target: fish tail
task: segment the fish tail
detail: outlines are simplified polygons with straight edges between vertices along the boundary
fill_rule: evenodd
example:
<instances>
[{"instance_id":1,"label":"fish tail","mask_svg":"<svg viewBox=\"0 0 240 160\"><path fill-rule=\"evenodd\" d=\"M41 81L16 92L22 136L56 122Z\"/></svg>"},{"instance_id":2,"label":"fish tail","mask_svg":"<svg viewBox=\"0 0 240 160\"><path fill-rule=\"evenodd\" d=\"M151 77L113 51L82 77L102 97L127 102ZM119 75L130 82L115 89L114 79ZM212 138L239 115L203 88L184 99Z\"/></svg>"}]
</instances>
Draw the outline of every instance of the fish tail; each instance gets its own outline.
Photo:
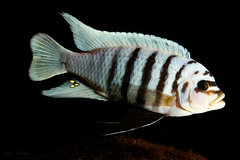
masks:
<instances>
[{"instance_id":1,"label":"fish tail","mask_svg":"<svg viewBox=\"0 0 240 160\"><path fill-rule=\"evenodd\" d=\"M35 81L39 81L47 79L56 75L62 74L67 72L66 65L65 65L67 60L68 54L73 52L66 49L60 45L54 40L49 36L47 34L39 33L32 37L30 45L33 53L33 58L29 71L29 75L31 79Z\"/></svg>"}]
</instances>

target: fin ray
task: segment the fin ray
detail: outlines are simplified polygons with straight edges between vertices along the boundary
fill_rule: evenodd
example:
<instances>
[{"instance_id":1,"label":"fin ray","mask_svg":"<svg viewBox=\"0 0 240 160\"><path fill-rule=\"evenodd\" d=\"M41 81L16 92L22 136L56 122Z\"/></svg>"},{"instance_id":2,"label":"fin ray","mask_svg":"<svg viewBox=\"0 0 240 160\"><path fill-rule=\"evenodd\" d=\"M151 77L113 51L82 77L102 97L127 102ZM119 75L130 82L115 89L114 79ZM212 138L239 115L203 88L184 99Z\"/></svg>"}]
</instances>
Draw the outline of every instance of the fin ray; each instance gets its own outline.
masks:
<instances>
[{"instance_id":1,"label":"fin ray","mask_svg":"<svg viewBox=\"0 0 240 160\"><path fill-rule=\"evenodd\" d=\"M56 75L65 73L67 72L65 66L61 63L62 59L67 53L71 53L72 52L64 48L60 45L54 40L46 34L40 33L32 37L30 45L33 53L33 58L29 71L29 75L32 80L36 81L40 81L51 77Z\"/></svg>"},{"instance_id":2,"label":"fin ray","mask_svg":"<svg viewBox=\"0 0 240 160\"><path fill-rule=\"evenodd\" d=\"M67 81L66 82L58 87L50 89L51 90L46 90L42 91L42 94L46 96L57 98L87 98L106 101L108 100L106 98L101 96L101 95L96 94L96 92L92 89L83 84L77 80L76 79L72 79Z\"/></svg>"},{"instance_id":3,"label":"fin ray","mask_svg":"<svg viewBox=\"0 0 240 160\"><path fill-rule=\"evenodd\" d=\"M125 116L119 123L113 124L107 124L110 125L108 129L107 129L101 133L102 135L107 136L114 135L131 131L141 128L146 127L155 123L165 117L163 114L156 113L139 108L134 108L130 110L129 110L127 114Z\"/></svg>"},{"instance_id":4,"label":"fin ray","mask_svg":"<svg viewBox=\"0 0 240 160\"><path fill-rule=\"evenodd\" d=\"M78 48L83 51L89 51L94 49L110 47L116 47L120 46L131 47L140 47L152 49L152 50L163 51L170 54L175 54L190 59L190 53L182 46L173 41L158 37L151 35L147 35L135 33L115 32L100 31L93 28L84 24L74 17L67 13L63 13L62 15L69 24L73 33L75 43Z\"/></svg>"}]
</instances>

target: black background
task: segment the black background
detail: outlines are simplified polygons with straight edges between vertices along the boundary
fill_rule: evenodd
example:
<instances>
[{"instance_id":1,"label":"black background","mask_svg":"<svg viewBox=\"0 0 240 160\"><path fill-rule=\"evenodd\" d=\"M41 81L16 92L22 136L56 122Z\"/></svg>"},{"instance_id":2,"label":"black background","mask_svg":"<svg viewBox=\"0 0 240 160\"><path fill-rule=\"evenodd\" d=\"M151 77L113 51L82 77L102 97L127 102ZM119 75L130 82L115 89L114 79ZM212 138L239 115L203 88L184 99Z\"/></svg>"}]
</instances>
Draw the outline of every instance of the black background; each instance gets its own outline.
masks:
<instances>
[{"instance_id":1,"label":"black background","mask_svg":"<svg viewBox=\"0 0 240 160\"><path fill-rule=\"evenodd\" d=\"M157 144L171 145L177 148L187 150L191 149L196 152L200 153L211 159L217 159L233 156L237 147L239 138L237 133L239 129L238 116L238 99L239 95L238 84L239 68L238 61L237 38L237 25L239 18L235 5L230 2L209 2L200 1L186 2L169 0L152 2L148 1L135 2L111 1L107 3L101 2L74 2L68 1L52 3L41 1L34 1L25 4L11 1L1 6L7 10L1 11L1 38L2 42L1 61L1 109L2 119L0 123L1 131L1 155L8 154L14 156L18 153L24 152L28 155L39 153L53 147L69 143L75 143L84 136L94 133L95 120L113 116L114 111L113 107L121 108L123 104L119 104L111 102L101 102L84 99L53 99L42 96L40 91L58 86L72 75L67 74L59 76L40 82L34 82L29 79L28 72L32 57L29 45L31 37L40 32L48 34L67 49L78 51L74 44L69 26L59 13L66 12L71 14L86 24L100 30L112 31L133 32L156 35L177 42L187 48L191 53L191 57L206 66L214 76L218 85L226 95L225 99L226 105L223 109L193 116L176 118L166 118L151 126L126 134L127 136L140 137Z\"/></svg>"}]
</instances>

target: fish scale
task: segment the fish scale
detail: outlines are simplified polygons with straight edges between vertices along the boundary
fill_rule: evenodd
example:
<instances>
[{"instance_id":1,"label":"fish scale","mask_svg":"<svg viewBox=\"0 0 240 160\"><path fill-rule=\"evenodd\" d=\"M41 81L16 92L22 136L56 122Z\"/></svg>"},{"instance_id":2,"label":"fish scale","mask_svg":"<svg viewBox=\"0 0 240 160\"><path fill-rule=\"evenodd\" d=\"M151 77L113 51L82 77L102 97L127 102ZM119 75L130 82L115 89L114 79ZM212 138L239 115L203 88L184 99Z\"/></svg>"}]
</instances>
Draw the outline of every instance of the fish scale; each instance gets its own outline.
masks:
<instances>
[{"instance_id":1,"label":"fish scale","mask_svg":"<svg viewBox=\"0 0 240 160\"><path fill-rule=\"evenodd\" d=\"M180 45L175 42L162 38L151 35L145 35L137 33L114 32L100 31L92 28L79 21L74 17L66 13L61 14L69 24L73 33L74 41L76 45L81 51L77 53L66 49L46 34L40 33L34 36L31 40L31 47L33 54L33 60L30 67L29 74L32 80L38 81L50 78L54 76L68 72L73 73L77 75L86 81L89 85L85 85L75 79L70 80L58 87L43 92L44 95L58 98L63 97L71 97L90 98L100 100L105 100L123 101L138 106L146 110L170 116L184 116L223 108L225 104L222 100L225 94L216 86L215 80L211 73L201 64L190 58L190 53Z\"/></svg>"},{"instance_id":2,"label":"fish scale","mask_svg":"<svg viewBox=\"0 0 240 160\"><path fill-rule=\"evenodd\" d=\"M109 61L103 61L103 59L113 59L114 54L118 54L117 66L116 69L113 80L110 87L114 89L111 95L114 99L120 100L122 98L121 91L122 79L126 71L126 64L130 57L126 54L130 54L134 48L121 48L121 52L117 52L120 48L110 48L106 49L95 50L97 52L92 51L89 55L88 53L78 54L73 53L70 57L69 62L69 71L83 77L88 80L106 93L109 93L107 83L107 79L109 75L105 74L109 72L111 66ZM135 86L140 86L142 75L142 71L147 59L151 53L155 51L141 49L137 58L133 65L133 70L131 74L129 84ZM130 86L128 89L127 96L131 103L136 103L137 93L136 87L133 87L132 91ZM156 63L156 68L162 68L158 66L164 63ZM165 54L166 58L170 55L166 55ZM160 59L155 61L160 62ZM159 78L154 82L156 83ZM72 60L75 63L71 63ZM160 72L156 73L160 75ZM157 88L153 88L154 91ZM158 57L161 58L163 57Z\"/></svg>"}]
</instances>

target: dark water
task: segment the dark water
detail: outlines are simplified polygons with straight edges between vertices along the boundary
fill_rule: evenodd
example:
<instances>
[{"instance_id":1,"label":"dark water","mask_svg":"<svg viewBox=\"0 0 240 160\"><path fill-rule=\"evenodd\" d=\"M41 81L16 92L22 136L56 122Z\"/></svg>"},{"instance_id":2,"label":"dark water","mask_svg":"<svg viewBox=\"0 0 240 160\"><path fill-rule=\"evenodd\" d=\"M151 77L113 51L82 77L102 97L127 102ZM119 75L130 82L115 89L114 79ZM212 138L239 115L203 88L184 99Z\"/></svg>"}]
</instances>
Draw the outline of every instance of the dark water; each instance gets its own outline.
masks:
<instances>
[{"instance_id":1,"label":"dark water","mask_svg":"<svg viewBox=\"0 0 240 160\"><path fill-rule=\"evenodd\" d=\"M214 76L218 85L225 93L226 107L221 110L180 118L166 118L151 126L126 134L127 136L140 137L157 144L171 145L181 149L192 150L212 159L233 156L238 137L238 93L238 54L239 50L235 50L236 44L236 16L233 4L223 3L219 4L199 2L185 3L170 1L166 1L160 5L151 3L143 5L122 3L111 6L108 4L104 7L103 3L95 4L88 3L80 4L67 2L52 4L42 2L41 4L34 3L26 5L20 4L15 4L16 8L12 8L12 4L6 4L7 10L3 15L1 20L4 33L2 37L3 42L2 61L2 103L1 107L3 116L1 122L1 154L8 158L40 154L49 149L69 143L75 143L84 136L95 132L95 120L111 118L112 119L121 117L123 104L118 104L111 102L102 102L80 99L53 99L41 96L40 91L58 86L71 76L67 74L41 82L31 82L27 74L32 55L29 46L29 41L32 36L39 32L47 33L65 47L76 52L77 50L72 39L72 34L68 25L61 16L59 12L68 12L90 26L100 30L114 31L137 32L148 34L152 34L175 41L187 48L191 53L191 57L206 66Z\"/></svg>"}]
</instances>

